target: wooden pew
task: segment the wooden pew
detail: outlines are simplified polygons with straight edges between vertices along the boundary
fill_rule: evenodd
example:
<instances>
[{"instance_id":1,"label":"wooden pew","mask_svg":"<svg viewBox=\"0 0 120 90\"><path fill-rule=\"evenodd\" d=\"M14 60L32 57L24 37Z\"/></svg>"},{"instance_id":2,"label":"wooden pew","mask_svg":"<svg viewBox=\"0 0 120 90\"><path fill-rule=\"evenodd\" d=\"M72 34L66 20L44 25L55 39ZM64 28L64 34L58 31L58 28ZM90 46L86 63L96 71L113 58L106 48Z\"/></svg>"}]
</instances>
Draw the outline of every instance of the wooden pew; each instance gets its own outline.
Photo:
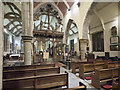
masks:
<instances>
[{"instance_id":1,"label":"wooden pew","mask_svg":"<svg viewBox=\"0 0 120 90\"><path fill-rule=\"evenodd\" d=\"M85 76L89 75L90 77L91 75L95 69L103 69L104 67L104 63L92 63L90 64L81 64L79 68L79 76L80 78L85 79Z\"/></svg>"},{"instance_id":2,"label":"wooden pew","mask_svg":"<svg viewBox=\"0 0 120 90\"><path fill-rule=\"evenodd\" d=\"M44 75L39 76L38 74L38 76L24 77L20 78L6 79L3 80L3 89L19 89L22 88L20 89L25 88L42 89L51 88L55 87L68 86L68 74L67 73L65 74L58 74Z\"/></svg>"},{"instance_id":3,"label":"wooden pew","mask_svg":"<svg viewBox=\"0 0 120 90\"><path fill-rule=\"evenodd\" d=\"M115 90L119 90L120 86L120 67L118 67L118 72L119 78L117 80L113 80L112 86L114 87L111 89ZM120 63L119 61L118 64Z\"/></svg>"},{"instance_id":4,"label":"wooden pew","mask_svg":"<svg viewBox=\"0 0 120 90\"><path fill-rule=\"evenodd\" d=\"M120 61L108 61L110 62L105 62L105 68L109 68L120 67Z\"/></svg>"},{"instance_id":5,"label":"wooden pew","mask_svg":"<svg viewBox=\"0 0 120 90\"><path fill-rule=\"evenodd\" d=\"M116 65L114 61L110 62L105 62L106 67L104 68L112 68L116 67Z\"/></svg>"},{"instance_id":6,"label":"wooden pew","mask_svg":"<svg viewBox=\"0 0 120 90\"><path fill-rule=\"evenodd\" d=\"M97 88L100 89L102 81L103 82L104 82L112 80L116 78L118 78L118 68L111 68L107 69L95 70L94 76L93 74L92 77L92 85Z\"/></svg>"},{"instance_id":7,"label":"wooden pew","mask_svg":"<svg viewBox=\"0 0 120 90\"><path fill-rule=\"evenodd\" d=\"M85 73L90 75L91 76L90 74L94 71L94 64L81 64L79 68L79 77L83 79L85 79Z\"/></svg>"},{"instance_id":8,"label":"wooden pew","mask_svg":"<svg viewBox=\"0 0 120 90\"><path fill-rule=\"evenodd\" d=\"M17 78L24 77L36 76L39 75L52 74L60 73L60 68L56 67L57 68L53 67L45 67L47 68L42 68L34 69L36 68L30 69L26 69L22 70L24 69L20 70L15 70L3 71L3 79Z\"/></svg>"},{"instance_id":9,"label":"wooden pew","mask_svg":"<svg viewBox=\"0 0 120 90\"><path fill-rule=\"evenodd\" d=\"M48 75L47 77L45 76L46 77L42 76L44 77L40 77L36 78L39 79L37 81L36 88L42 89L45 88L57 87L61 86L59 87L64 86L68 86L68 74L58 74L54 75Z\"/></svg>"},{"instance_id":10,"label":"wooden pew","mask_svg":"<svg viewBox=\"0 0 120 90\"><path fill-rule=\"evenodd\" d=\"M79 77L83 79L85 79L85 76L87 76L87 73L90 77L91 75L95 69L100 69L111 68L116 67L120 65L120 63L113 61L115 62L111 61L107 61L99 60L98 61L96 60L93 62L74 62L73 64L72 71L75 75L76 72L79 72ZM76 69L80 68L79 69L79 70Z\"/></svg>"},{"instance_id":11,"label":"wooden pew","mask_svg":"<svg viewBox=\"0 0 120 90\"><path fill-rule=\"evenodd\" d=\"M98 61L96 60L93 62L81 62L83 63L79 62L80 63L76 62L73 64L73 66L72 70L73 68L72 72L74 73L79 72L79 74L80 78L84 79L85 77L85 73L90 72L92 72L87 74L89 74L89 76L95 69L99 69L112 68L120 65L120 63L115 62L111 61L107 61L99 60ZM77 72L77 69L79 66L79 70Z\"/></svg>"},{"instance_id":12,"label":"wooden pew","mask_svg":"<svg viewBox=\"0 0 120 90\"><path fill-rule=\"evenodd\" d=\"M113 89L112 87L113 90L119 89L119 83L114 81L112 84Z\"/></svg>"},{"instance_id":13,"label":"wooden pew","mask_svg":"<svg viewBox=\"0 0 120 90\"><path fill-rule=\"evenodd\" d=\"M94 58L93 63L98 63L105 62L101 59L95 59Z\"/></svg>"},{"instance_id":14,"label":"wooden pew","mask_svg":"<svg viewBox=\"0 0 120 90\"><path fill-rule=\"evenodd\" d=\"M85 64L89 63L93 63L91 62L83 61L85 62L82 61L80 62L72 62L72 73L74 73L74 74L78 72L79 72L79 68L81 64L84 64L87 63Z\"/></svg>"},{"instance_id":15,"label":"wooden pew","mask_svg":"<svg viewBox=\"0 0 120 90\"><path fill-rule=\"evenodd\" d=\"M94 70L97 69L101 69L105 68L105 66L103 62L99 63L94 63Z\"/></svg>"},{"instance_id":16,"label":"wooden pew","mask_svg":"<svg viewBox=\"0 0 120 90\"><path fill-rule=\"evenodd\" d=\"M95 63L93 64L99 63L103 63L104 61L100 59L95 59L90 61L94 61L92 62L85 61L77 62L72 62L72 73L75 73L73 74L78 73L79 73L79 68L81 64L88 64Z\"/></svg>"},{"instance_id":17,"label":"wooden pew","mask_svg":"<svg viewBox=\"0 0 120 90\"><path fill-rule=\"evenodd\" d=\"M3 88L9 89L10 88L34 88L32 89L36 88L35 89L41 88L39 89L46 88L58 87L63 86L68 86L68 74L59 74L60 72L60 68L58 67L53 67L56 66L52 64L48 65L50 64L45 65L47 64L44 64L40 65L28 65L21 67L20 66L12 67L9 69L8 68L3 71L3 75L4 73L3 78L4 78L3 81ZM51 67L48 66L53 66Z\"/></svg>"},{"instance_id":18,"label":"wooden pew","mask_svg":"<svg viewBox=\"0 0 120 90\"><path fill-rule=\"evenodd\" d=\"M120 61L115 61L116 65L115 63L115 67L120 67Z\"/></svg>"},{"instance_id":19,"label":"wooden pew","mask_svg":"<svg viewBox=\"0 0 120 90\"><path fill-rule=\"evenodd\" d=\"M21 70L24 69L22 70L29 69L38 68L51 67L55 67L55 64L41 64L39 65L30 65L18 66L5 67L3 67L3 71L14 70Z\"/></svg>"}]
</instances>

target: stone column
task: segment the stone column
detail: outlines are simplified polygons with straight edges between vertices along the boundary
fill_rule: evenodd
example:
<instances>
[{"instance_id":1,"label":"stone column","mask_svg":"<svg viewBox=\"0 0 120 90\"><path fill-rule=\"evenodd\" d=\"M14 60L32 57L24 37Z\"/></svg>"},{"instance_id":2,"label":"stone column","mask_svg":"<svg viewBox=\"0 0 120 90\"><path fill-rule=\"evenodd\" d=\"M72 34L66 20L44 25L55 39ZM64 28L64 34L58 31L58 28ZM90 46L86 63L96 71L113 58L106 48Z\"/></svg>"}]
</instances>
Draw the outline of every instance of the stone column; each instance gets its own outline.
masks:
<instances>
[{"instance_id":1,"label":"stone column","mask_svg":"<svg viewBox=\"0 0 120 90\"><path fill-rule=\"evenodd\" d=\"M80 43L81 53L81 59L82 61L86 61L87 59L85 57L85 53L87 52L86 47L87 47L88 39L80 39Z\"/></svg>"},{"instance_id":2,"label":"stone column","mask_svg":"<svg viewBox=\"0 0 120 90\"><path fill-rule=\"evenodd\" d=\"M52 47L53 57L53 61L56 60L55 49L55 43L54 38L52 42L53 44L53 49Z\"/></svg>"},{"instance_id":3,"label":"stone column","mask_svg":"<svg viewBox=\"0 0 120 90\"><path fill-rule=\"evenodd\" d=\"M38 43L38 49L40 52L41 48L41 40L39 40Z\"/></svg>"},{"instance_id":4,"label":"stone column","mask_svg":"<svg viewBox=\"0 0 120 90\"><path fill-rule=\"evenodd\" d=\"M32 54L31 56L32 52L32 44L31 40L32 42L32 37L30 36L22 36L22 38L24 42L24 64L27 65L31 65L32 61Z\"/></svg>"},{"instance_id":5,"label":"stone column","mask_svg":"<svg viewBox=\"0 0 120 90\"><path fill-rule=\"evenodd\" d=\"M27 65L31 65L32 59L32 52L33 48L32 50L32 44L33 30L33 25L34 27L33 22L33 0L30 0L30 2L23 2L22 5L22 24L23 34L22 38L24 43L24 64Z\"/></svg>"},{"instance_id":6,"label":"stone column","mask_svg":"<svg viewBox=\"0 0 120 90\"><path fill-rule=\"evenodd\" d=\"M120 8L119 7L120 7L120 0L118 4L118 35L120 39ZM118 56L120 58L120 51L118 51ZM120 77L119 77L119 82L120 82ZM119 42L119 45L120 45L120 42ZM119 74L120 74L120 71L119 71ZM119 83L119 86L120 86L120 83ZM119 41L120 41L120 40Z\"/></svg>"},{"instance_id":7,"label":"stone column","mask_svg":"<svg viewBox=\"0 0 120 90\"><path fill-rule=\"evenodd\" d=\"M4 30L3 25L4 15L4 11L3 7L5 6L3 4L0 0L0 90L2 90L2 79L3 65L3 39L4 41L3 36L3 28Z\"/></svg>"}]
</instances>

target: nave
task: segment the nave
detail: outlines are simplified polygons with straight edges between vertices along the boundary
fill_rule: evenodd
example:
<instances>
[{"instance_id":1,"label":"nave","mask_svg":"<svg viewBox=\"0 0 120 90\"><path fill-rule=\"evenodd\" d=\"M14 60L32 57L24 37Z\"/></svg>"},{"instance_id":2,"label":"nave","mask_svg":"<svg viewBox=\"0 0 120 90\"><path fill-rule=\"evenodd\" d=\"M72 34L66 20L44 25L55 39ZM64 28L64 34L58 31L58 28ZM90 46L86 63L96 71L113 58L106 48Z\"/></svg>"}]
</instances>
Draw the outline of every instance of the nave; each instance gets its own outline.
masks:
<instances>
[{"instance_id":1,"label":"nave","mask_svg":"<svg viewBox=\"0 0 120 90\"><path fill-rule=\"evenodd\" d=\"M120 14L120 2L117 1L113 2L112 1L104 2L94 0L90 2L81 2L78 0L61 0L63 1L57 0L49 2L47 1L31 0L27 2L20 1L9 2L0 1L0 61L0 89L35 89L46 89L59 90L66 89L64 90L85 89L101 89L106 90L110 89L115 90L120 88L120 68L120 28L119 22Z\"/></svg>"}]
</instances>

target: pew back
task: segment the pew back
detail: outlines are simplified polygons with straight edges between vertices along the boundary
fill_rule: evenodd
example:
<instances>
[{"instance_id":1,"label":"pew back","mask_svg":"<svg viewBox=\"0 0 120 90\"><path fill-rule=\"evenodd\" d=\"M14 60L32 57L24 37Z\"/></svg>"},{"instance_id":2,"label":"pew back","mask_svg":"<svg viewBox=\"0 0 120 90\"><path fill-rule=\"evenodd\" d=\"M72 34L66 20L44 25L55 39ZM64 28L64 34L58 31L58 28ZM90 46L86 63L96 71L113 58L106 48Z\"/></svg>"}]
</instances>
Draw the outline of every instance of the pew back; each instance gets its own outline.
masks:
<instances>
[{"instance_id":1,"label":"pew back","mask_svg":"<svg viewBox=\"0 0 120 90\"><path fill-rule=\"evenodd\" d=\"M32 77L25 77L27 78L23 78L9 79L5 80L4 78L3 83L3 89L14 89L17 88L15 89L22 88L34 88L35 84L35 78L34 77L30 78Z\"/></svg>"},{"instance_id":2,"label":"pew back","mask_svg":"<svg viewBox=\"0 0 120 90\"><path fill-rule=\"evenodd\" d=\"M34 89L38 88L36 89L40 88L38 89L49 88L61 86L68 86L68 74L53 74L49 75L38 76L28 77L20 78L8 79L4 79L3 82L3 88L5 89L10 88L8 89L12 88L16 89L15 88L17 89L22 88L36 88Z\"/></svg>"},{"instance_id":3,"label":"pew back","mask_svg":"<svg viewBox=\"0 0 120 90\"><path fill-rule=\"evenodd\" d=\"M79 77L83 79L85 78L85 73L91 72L89 73L90 75L93 70L94 72L94 65L92 64L81 64L79 68Z\"/></svg>"},{"instance_id":4,"label":"pew back","mask_svg":"<svg viewBox=\"0 0 120 90\"><path fill-rule=\"evenodd\" d=\"M59 86L68 86L68 82L66 81L68 81L68 77L67 74L58 74L57 76L57 74L53 76L50 75L46 77L38 77L37 80L37 88L41 89L46 88L55 87L56 85Z\"/></svg>"},{"instance_id":5,"label":"pew back","mask_svg":"<svg viewBox=\"0 0 120 90\"><path fill-rule=\"evenodd\" d=\"M76 73L76 69L79 69L80 65L83 64L91 63L93 62L89 62L83 61L85 62L82 61L80 62L72 62L72 73L76 74L74 73Z\"/></svg>"},{"instance_id":6,"label":"pew back","mask_svg":"<svg viewBox=\"0 0 120 90\"><path fill-rule=\"evenodd\" d=\"M94 71L94 64L83 64L84 72L85 74L85 72L89 72Z\"/></svg>"},{"instance_id":7,"label":"pew back","mask_svg":"<svg viewBox=\"0 0 120 90\"><path fill-rule=\"evenodd\" d=\"M39 69L41 68L37 69L32 68L34 69L19 70L13 70L9 71L11 70L7 71L3 71L3 79L17 78L22 77L28 77L36 75L34 76L39 75L51 74L60 73L60 68L51 67L47 67L45 68L44 68Z\"/></svg>"},{"instance_id":8,"label":"pew back","mask_svg":"<svg viewBox=\"0 0 120 90\"><path fill-rule=\"evenodd\" d=\"M112 80L115 78L118 78L119 74L118 76L118 72L119 68L109 68L107 69L95 70L95 72L93 76L92 77L92 85L97 88L100 88L101 86L101 82L104 82Z\"/></svg>"},{"instance_id":9,"label":"pew back","mask_svg":"<svg viewBox=\"0 0 120 90\"><path fill-rule=\"evenodd\" d=\"M105 67L104 63L95 63L94 65L94 69L103 69Z\"/></svg>"},{"instance_id":10,"label":"pew back","mask_svg":"<svg viewBox=\"0 0 120 90\"><path fill-rule=\"evenodd\" d=\"M55 64L41 64L39 65L30 65L18 66L5 67L3 67L3 71L14 70L22 70L29 69L38 68L51 67L55 67Z\"/></svg>"},{"instance_id":11,"label":"pew back","mask_svg":"<svg viewBox=\"0 0 120 90\"><path fill-rule=\"evenodd\" d=\"M100 81L101 80L108 79L112 78L112 70L106 69L103 70L102 68L102 70L98 71L100 70L95 71L96 75L98 73Z\"/></svg>"}]
</instances>

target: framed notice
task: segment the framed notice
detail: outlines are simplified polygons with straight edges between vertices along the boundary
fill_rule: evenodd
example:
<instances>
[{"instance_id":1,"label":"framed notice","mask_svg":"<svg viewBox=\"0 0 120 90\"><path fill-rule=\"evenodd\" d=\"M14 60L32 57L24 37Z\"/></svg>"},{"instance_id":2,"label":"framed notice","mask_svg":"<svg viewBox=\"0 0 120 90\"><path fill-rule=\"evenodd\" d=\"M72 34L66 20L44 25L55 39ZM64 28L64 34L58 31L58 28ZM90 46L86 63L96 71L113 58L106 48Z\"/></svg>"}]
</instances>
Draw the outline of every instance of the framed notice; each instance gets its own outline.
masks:
<instances>
[{"instance_id":1,"label":"framed notice","mask_svg":"<svg viewBox=\"0 0 120 90\"><path fill-rule=\"evenodd\" d=\"M119 36L113 36L115 37L111 37L110 40L110 44L118 44L119 40Z\"/></svg>"},{"instance_id":2,"label":"framed notice","mask_svg":"<svg viewBox=\"0 0 120 90\"><path fill-rule=\"evenodd\" d=\"M113 51L120 51L120 45L110 45L110 50Z\"/></svg>"},{"instance_id":3,"label":"framed notice","mask_svg":"<svg viewBox=\"0 0 120 90\"><path fill-rule=\"evenodd\" d=\"M44 52L43 55L43 59L48 59L49 57L49 52Z\"/></svg>"}]
</instances>

